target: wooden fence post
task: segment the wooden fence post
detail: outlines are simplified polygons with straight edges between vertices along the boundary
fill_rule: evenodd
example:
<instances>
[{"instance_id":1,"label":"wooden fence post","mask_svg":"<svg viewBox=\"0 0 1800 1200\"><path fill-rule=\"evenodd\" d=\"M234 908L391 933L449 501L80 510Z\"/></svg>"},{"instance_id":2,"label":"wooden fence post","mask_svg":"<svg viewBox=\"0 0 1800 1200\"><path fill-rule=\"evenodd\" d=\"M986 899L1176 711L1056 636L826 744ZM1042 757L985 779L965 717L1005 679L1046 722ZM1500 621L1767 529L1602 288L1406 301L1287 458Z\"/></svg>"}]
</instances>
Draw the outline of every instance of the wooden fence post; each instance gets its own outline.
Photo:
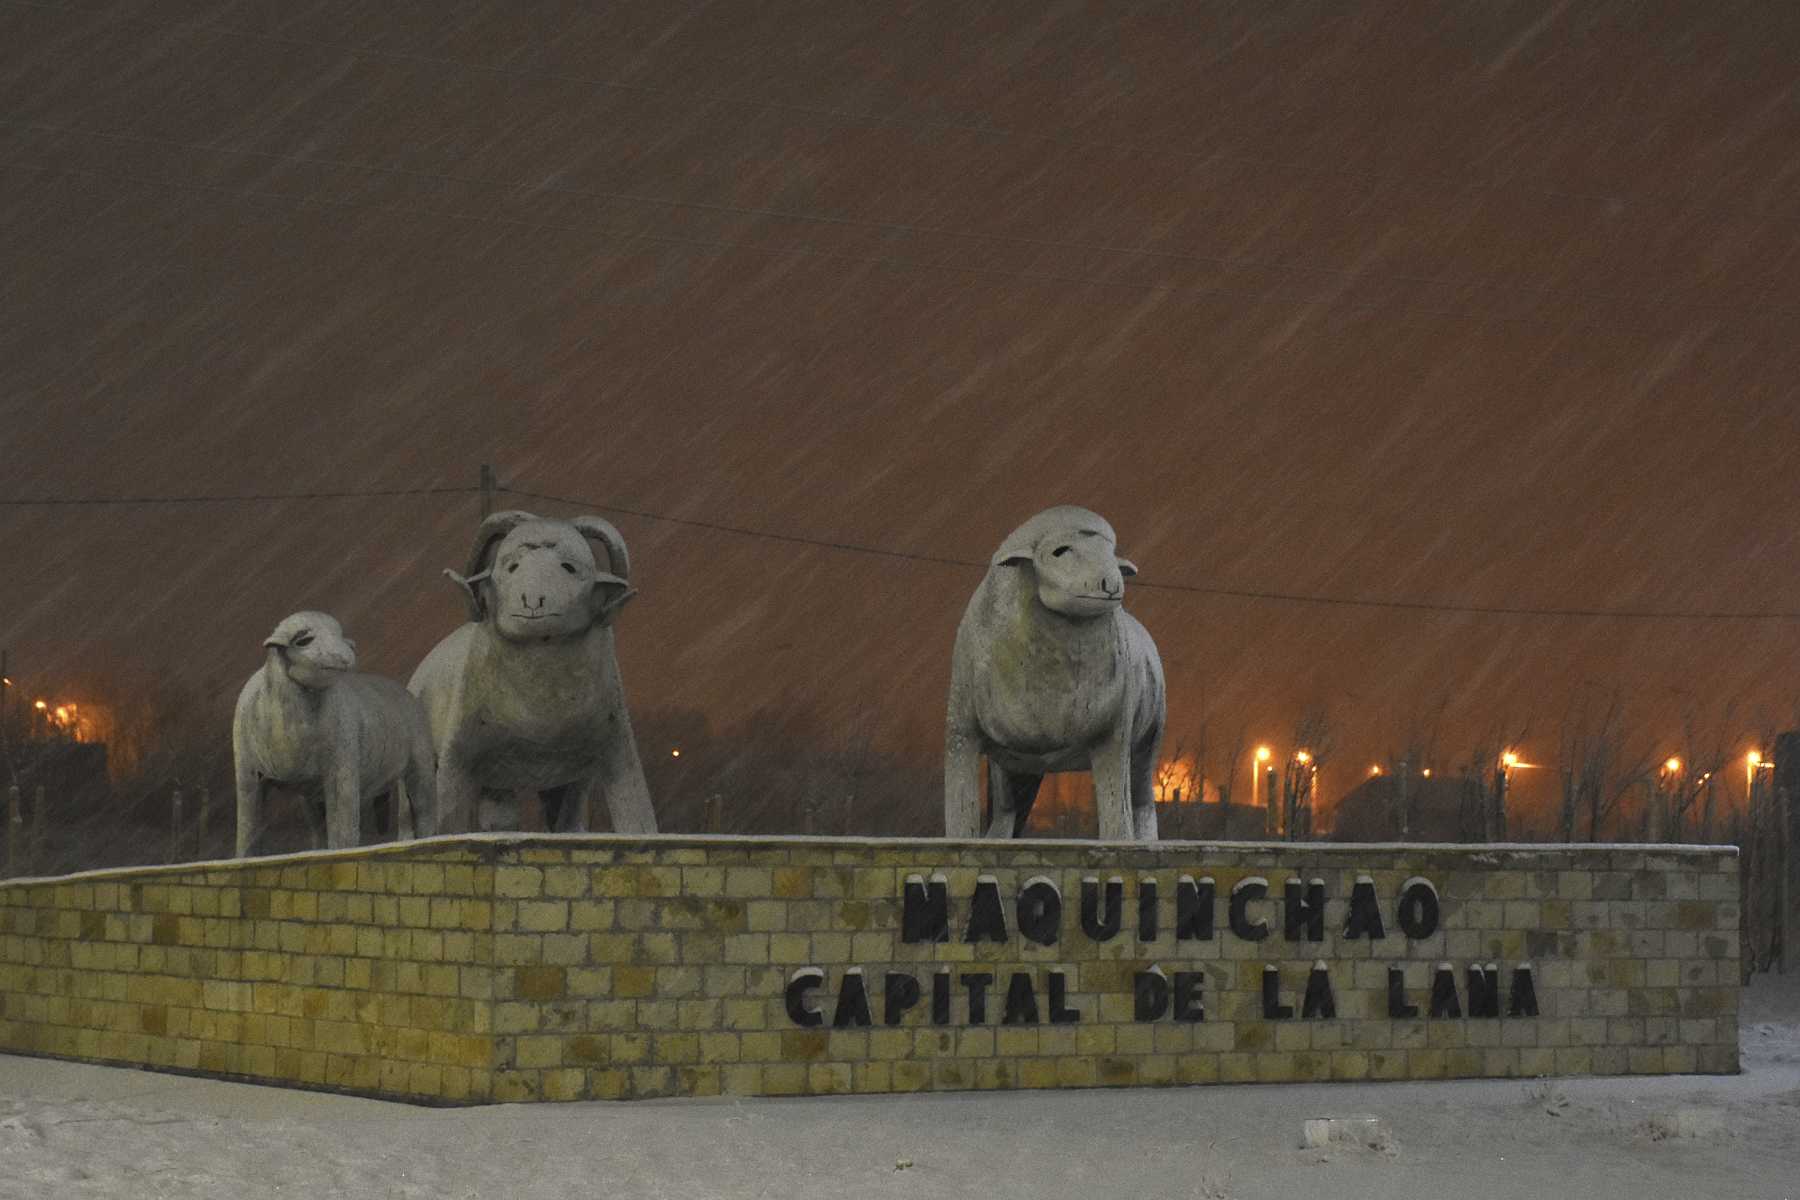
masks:
<instances>
[{"instance_id":1,"label":"wooden fence post","mask_svg":"<svg viewBox=\"0 0 1800 1200\"><path fill-rule=\"evenodd\" d=\"M42 871L45 865L46 823L46 789L41 783L34 788L33 804L31 817L32 825L31 848L27 869L32 872Z\"/></svg>"},{"instance_id":2,"label":"wooden fence post","mask_svg":"<svg viewBox=\"0 0 1800 1200\"><path fill-rule=\"evenodd\" d=\"M183 811L183 795L182 790L178 784L171 791L171 828L167 858L169 862L181 861L182 855Z\"/></svg>"},{"instance_id":3,"label":"wooden fence post","mask_svg":"<svg viewBox=\"0 0 1800 1200\"><path fill-rule=\"evenodd\" d=\"M22 846L25 830L22 811L20 789L16 784L8 787L8 823L6 861L8 876L20 875L20 863Z\"/></svg>"},{"instance_id":4,"label":"wooden fence post","mask_svg":"<svg viewBox=\"0 0 1800 1200\"><path fill-rule=\"evenodd\" d=\"M1776 832L1779 842L1778 865L1776 939L1778 949L1777 968L1779 974L1785 974L1788 955L1788 938L1790 930L1791 882L1793 846L1792 798L1786 786L1773 789L1778 806Z\"/></svg>"}]
</instances>

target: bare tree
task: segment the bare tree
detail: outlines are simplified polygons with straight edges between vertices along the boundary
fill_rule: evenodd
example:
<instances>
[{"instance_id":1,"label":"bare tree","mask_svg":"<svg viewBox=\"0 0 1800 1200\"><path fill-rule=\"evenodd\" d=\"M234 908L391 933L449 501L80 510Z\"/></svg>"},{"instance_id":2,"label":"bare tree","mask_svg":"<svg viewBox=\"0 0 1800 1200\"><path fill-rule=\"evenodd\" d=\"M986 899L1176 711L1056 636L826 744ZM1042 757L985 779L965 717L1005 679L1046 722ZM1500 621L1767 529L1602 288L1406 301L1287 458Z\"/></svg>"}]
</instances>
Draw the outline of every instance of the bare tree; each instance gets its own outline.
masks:
<instances>
[{"instance_id":1,"label":"bare tree","mask_svg":"<svg viewBox=\"0 0 1800 1200\"><path fill-rule=\"evenodd\" d=\"M1248 725L1240 720L1228 743L1218 776L1218 789L1222 818L1222 838L1229 841L1232 836L1232 797L1234 790L1234 782L1239 763L1244 759L1248 742ZM1254 762L1250 768L1254 772L1257 768Z\"/></svg>"},{"instance_id":2,"label":"bare tree","mask_svg":"<svg viewBox=\"0 0 1800 1200\"><path fill-rule=\"evenodd\" d=\"M1328 759L1335 745L1335 735L1325 705L1314 705L1306 710L1296 724L1292 749L1283 775L1282 794L1283 829L1286 840L1304 840L1312 837L1317 774L1322 763Z\"/></svg>"}]
</instances>

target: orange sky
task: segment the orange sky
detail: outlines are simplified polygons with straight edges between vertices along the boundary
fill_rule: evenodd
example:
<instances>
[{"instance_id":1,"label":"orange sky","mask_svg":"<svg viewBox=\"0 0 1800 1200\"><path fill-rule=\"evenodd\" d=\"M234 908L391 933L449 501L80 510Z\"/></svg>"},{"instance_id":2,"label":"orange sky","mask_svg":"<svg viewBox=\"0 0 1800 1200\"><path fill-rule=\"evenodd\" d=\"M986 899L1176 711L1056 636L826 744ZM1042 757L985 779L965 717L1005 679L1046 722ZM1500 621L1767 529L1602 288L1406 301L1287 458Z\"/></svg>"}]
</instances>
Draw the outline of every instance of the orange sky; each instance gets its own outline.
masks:
<instances>
[{"instance_id":1,"label":"orange sky","mask_svg":"<svg viewBox=\"0 0 1800 1200\"><path fill-rule=\"evenodd\" d=\"M146 1L86 8L0 4L0 497L88 497L469 485L485 460L512 486L705 522L979 561L1032 510L1079 502L1108 516L1146 583L1494 606L1800 611L1800 338L1799 8L1758 3L1093 5L583 4L389 6ZM1623 691L1640 726L1677 740L1683 707L1735 708L1744 731L1793 719L1796 622L1494 617L1247 600L1138 588L1130 599L1168 665L1172 739L1283 739L1307 706L1326 705L1338 737L1324 790L1347 788L1441 705L1444 757L1465 754L1488 724L1522 730L1528 755L1549 759L1563 712L1582 685ZM222 715L275 620L300 606L332 610L361 642L367 667L404 677L462 611L439 569L464 562L476 501L455 496L204 506L0 510L0 635L19 671L56 684L160 674L213 682ZM935 755L953 630L977 573L620 516L642 591L619 628L633 706L697 708L728 730L796 709Z\"/></svg>"}]
</instances>

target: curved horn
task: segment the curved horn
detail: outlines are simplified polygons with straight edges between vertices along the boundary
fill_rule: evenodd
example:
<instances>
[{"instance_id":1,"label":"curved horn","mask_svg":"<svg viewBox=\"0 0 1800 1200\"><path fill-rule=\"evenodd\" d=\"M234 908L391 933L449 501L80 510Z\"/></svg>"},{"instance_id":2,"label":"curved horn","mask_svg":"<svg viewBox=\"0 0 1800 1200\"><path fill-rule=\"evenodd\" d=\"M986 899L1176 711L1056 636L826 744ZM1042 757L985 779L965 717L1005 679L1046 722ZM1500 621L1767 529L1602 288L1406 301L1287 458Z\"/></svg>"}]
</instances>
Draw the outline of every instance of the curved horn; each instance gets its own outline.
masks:
<instances>
[{"instance_id":1,"label":"curved horn","mask_svg":"<svg viewBox=\"0 0 1800 1200\"><path fill-rule=\"evenodd\" d=\"M628 581L630 574L629 556L624 539L617 529L609 521L597 516L588 515L575 517L570 522L577 531L587 538L598 543L605 549L608 560L607 569L622 580Z\"/></svg>"},{"instance_id":2,"label":"curved horn","mask_svg":"<svg viewBox=\"0 0 1800 1200\"><path fill-rule=\"evenodd\" d=\"M485 619L485 610L479 594L478 584L491 568L491 557L495 544L518 526L539 519L533 514L519 510L504 510L491 514L482 521L476 534L465 575L459 576L452 572L445 572L466 589L471 620L478 623Z\"/></svg>"}]
</instances>

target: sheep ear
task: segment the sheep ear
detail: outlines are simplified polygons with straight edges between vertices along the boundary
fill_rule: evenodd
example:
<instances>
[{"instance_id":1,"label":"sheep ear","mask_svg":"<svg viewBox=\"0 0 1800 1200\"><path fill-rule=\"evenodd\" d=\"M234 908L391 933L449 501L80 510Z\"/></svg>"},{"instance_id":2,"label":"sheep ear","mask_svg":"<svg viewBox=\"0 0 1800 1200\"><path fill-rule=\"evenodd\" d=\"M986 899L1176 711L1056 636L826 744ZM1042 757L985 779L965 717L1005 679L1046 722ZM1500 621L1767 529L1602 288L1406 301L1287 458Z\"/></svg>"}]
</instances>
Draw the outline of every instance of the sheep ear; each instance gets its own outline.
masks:
<instances>
[{"instance_id":1,"label":"sheep ear","mask_svg":"<svg viewBox=\"0 0 1800 1200\"><path fill-rule=\"evenodd\" d=\"M1137 567L1131 561L1121 557L1117 557L1116 560L1121 575L1127 578L1134 577L1139 573Z\"/></svg>"},{"instance_id":2,"label":"sheep ear","mask_svg":"<svg viewBox=\"0 0 1800 1200\"><path fill-rule=\"evenodd\" d=\"M606 627L611 625L620 611L638 592L630 587L625 580L601 571L597 576L591 594L594 627Z\"/></svg>"},{"instance_id":3,"label":"sheep ear","mask_svg":"<svg viewBox=\"0 0 1800 1200\"><path fill-rule=\"evenodd\" d=\"M1036 548L1036 537L1022 536L1017 532L1004 542L994 555L991 561L992 566L1010 565L1033 562Z\"/></svg>"},{"instance_id":4,"label":"sheep ear","mask_svg":"<svg viewBox=\"0 0 1800 1200\"><path fill-rule=\"evenodd\" d=\"M630 575L629 555L623 537L611 523L600 517L590 515L574 517L569 523L584 537L601 545L606 552L607 562L605 569L623 581L628 580Z\"/></svg>"},{"instance_id":5,"label":"sheep ear","mask_svg":"<svg viewBox=\"0 0 1800 1200\"><path fill-rule=\"evenodd\" d=\"M479 583L488 577L492 565L491 558L496 544L519 525L539 519L533 514L518 510L505 510L491 514L483 520L478 528L464 575L449 571L445 573L466 590L472 620L478 622L485 618L485 605L479 592Z\"/></svg>"},{"instance_id":6,"label":"sheep ear","mask_svg":"<svg viewBox=\"0 0 1800 1200\"><path fill-rule=\"evenodd\" d=\"M472 576L466 577L446 568L442 573L461 588L473 622L480 623L485 618L485 602L480 590L480 585L491 578L491 572L484 570Z\"/></svg>"}]
</instances>

